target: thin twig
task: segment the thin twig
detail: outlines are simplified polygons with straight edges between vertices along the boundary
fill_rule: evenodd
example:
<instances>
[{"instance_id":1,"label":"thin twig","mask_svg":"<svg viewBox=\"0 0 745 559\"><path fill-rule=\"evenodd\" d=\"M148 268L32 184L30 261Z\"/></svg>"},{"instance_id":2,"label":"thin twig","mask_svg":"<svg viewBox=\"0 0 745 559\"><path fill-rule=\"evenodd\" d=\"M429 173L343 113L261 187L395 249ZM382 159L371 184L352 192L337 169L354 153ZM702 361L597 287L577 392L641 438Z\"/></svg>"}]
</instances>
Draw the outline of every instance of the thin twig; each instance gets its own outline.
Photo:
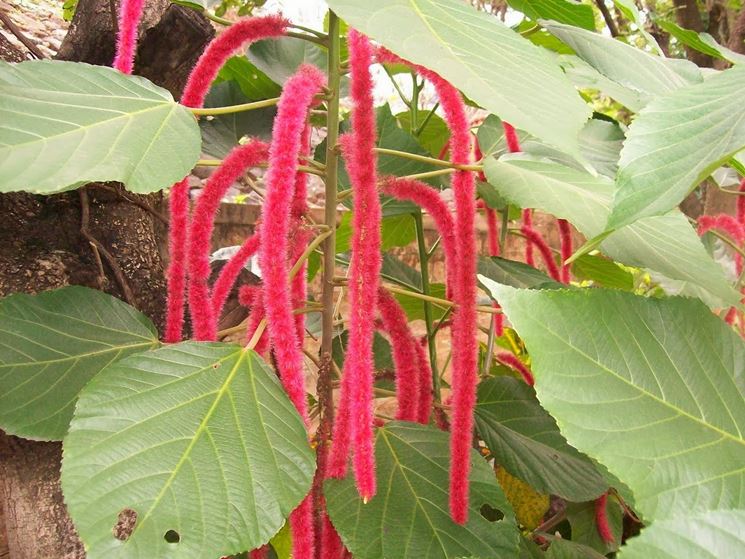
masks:
<instances>
[{"instance_id":1,"label":"thin twig","mask_svg":"<svg viewBox=\"0 0 745 559\"><path fill-rule=\"evenodd\" d=\"M97 253L105 259L113 274L119 286L125 301L131 305L136 307L136 300L132 291L115 257L107 250L103 244L89 232L90 208L87 187L83 187L79 189L79 194L81 205L81 218L80 233L90 244L95 246Z\"/></svg>"},{"instance_id":2,"label":"thin twig","mask_svg":"<svg viewBox=\"0 0 745 559\"><path fill-rule=\"evenodd\" d=\"M595 3L600 11L605 22L609 30L612 37L616 37L620 34L617 26L615 22L606 5L604 0L595 0Z\"/></svg>"},{"instance_id":3,"label":"thin twig","mask_svg":"<svg viewBox=\"0 0 745 559\"><path fill-rule=\"evenodd\" d=\"M10 18L7 14L0 10L0 19L8 29L37 59L42 59L46 58L43 52L38 48L36 44L25 36L21 30Z\"/></svg>"},{"instance_id":4,"label":"thin twig","mask_svg":"<svg viewBox=\"0 0 745 559\"><path fill-rule=\"evenodd\" d=\"M156 210L149 204L139 199L126 196L124 192L120 190L105 184L101 184L100 187L114 193L124 200L141 208L151 214L163 223L167 225L169 222L169 218Z\"/></svg>"}]
</instances>

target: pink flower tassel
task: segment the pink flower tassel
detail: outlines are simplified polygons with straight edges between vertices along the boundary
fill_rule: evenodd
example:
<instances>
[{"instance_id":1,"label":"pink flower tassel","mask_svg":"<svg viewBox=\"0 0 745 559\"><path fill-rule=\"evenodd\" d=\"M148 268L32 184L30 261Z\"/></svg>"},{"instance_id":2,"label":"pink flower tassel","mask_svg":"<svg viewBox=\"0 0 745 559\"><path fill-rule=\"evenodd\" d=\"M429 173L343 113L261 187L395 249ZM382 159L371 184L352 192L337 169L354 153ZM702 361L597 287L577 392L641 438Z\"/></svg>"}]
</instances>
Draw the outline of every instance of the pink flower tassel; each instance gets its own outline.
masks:
<instances>
[{"instance_id":1,"label":"pink flower tassel","mask_svg":"<svg viewBox=\"0 0 745 559\"><path fill-rule=\"evenodd\" d=\"M182 338L184 319L184 301L186 289L186 266L189 214L189 186L186 178L172 187L169 197L169 209L170 213L169 230L169 245L170 263L166 274L167 278L167 304L165 342L170 343L180 342Z\"/></svg>"},{"instance_id":2,"label":"pink flower tassel","mask_svg":"<svg viewBox=\"0 0 745 559\"><path fill-rule=\"evenodd\" d=\"M614 536L610 527L607 512L607 502L608 494L605 493L596 499L595 504L595 515L597 531L603 541L607 544L613 543L615 540Z\"/></svg>"},{"instance_id":3,"label":"pink flower tassel","mask_svg":"<svg viewBox=\"0 0 745 559\"><path fill-rule=\"evenodd\" d=\"M700 236L711 230L718 230L728 235L738 246L742 246L745 241L745 224L741 223L735 218L727 214L720 214L716 215L703 215L698 218L698 233ZM736 273L741 274L743 267L743 256L738 252L735 253ZM743 198L744 196L740 196L737 198Z\"/></svg>"},{"instance_id":4,"label":"pink flower tassel","mask_svg":"<svg viewBox=\"0 0 745 559\"><path fill-rule=\"evenodd\" d=\"M219 320L225 302L237 279L246 263L257 251L260 245L260 237L257 233L246 239L240 248L228 261L221 270L219 275L212 288L211 297L214 317Z\"/></svg>"},{"instance_id":5,"label":"pink flower tassel","mask_svg":"<svg viewBox=\"0 0 745 559\"><path fill-rule=\"evenodd\" d=\"M295 179L294 191L291 212L291 228L293 232L291 255L291 262L293 266L302 255L307 247L311 235L304 225L304 220L308 210L307 197L307 173L297 172ZM295 309L302 307L307 297L307 282L306 275L307 263L305 261L291 281L292 304ZM306 125L301 141L303 155L310 155L311 126ZM305 332L305 314L301 313L295 315L295 323L298 339L303 340Z\"/></svg>"},{"instance_id":6,"label":"pink flower tassel","mask_svg":"<svg viewBox=\"0 0 745 559\"><path fill-rule=\"evenodd\" d=\"M214 39L200 57L190 75L182 95L181 103L189 107L201 107L212 83L220 69L229 57L233 55L237 50L245 47L250 43L264 39L278 37L284 35L289 22L281 16L275 15L245 18L234 23Z\"/></svg>"},{"instance_id":7,"label":"pink flower tassel","mask_svg":"<svg viewBox=\"0 0 745 559\"><path fill-rule=\"evenodd\" d=\"M307 495L296 509L289 515L289 520L292 537L292 550L291 557L299 559L313 559L315 552L315 536L313 506L313 499L312 492Z\"/></svg>"},{"instance_id":8,"label":"pink flower tassel","mask_svg":"<svg viewBox=\"0 0 745 559\"><path fill-rule=\"evenodd\" d=\"M521 229L527 240L537 247L545 263L551 277L558 282L561 282L561 275L550 248L542 236L534 228L523 225Z\"/></svg>"},{"instance_id":9,"label":"pink flower tassel","mask_svg":"<svg viewBox=\"0 0 745 559\"><path fill-rule=\"evenodd\" d=\"M502 123L508 150L511 153L520 152L521 150L519 140L516 131L514 127L508 123L503 121Z\"/></svg>"},{"instance_id":10,"label":"pink flower tassel","mask_svg":"<svg viewBox=\"0 0 745 559\"><path fill-rule=\"evenodd\" d=\"M570 281L570 266L564 263L571 257L573 251L572 234L570 225L567 220L562 219L557 220L560 237L560 251L562 264L561 267L561 281L567 285Z\"/></svg>"},{"instance_id":11,"label":"pink flower tassel","mask_svg":"<svg viewBox=\"0 0 745 559\"><path fill-rule=\"evenodd\" d=\"M532 230L532 209L522 209L522 222L521 231L526 235L525 258L526 264L535 267L535 263L533 247L534 244L528 234L525 234L525 230Z\"/></svg>"},{"instance_id":12,"label":"pink flower tassel","mask_svg":"<svg viewBox=\"0 0 745 559\"><path fill-rule=\"evenodd\" d=\"M419 392L418 415L417 422L428 425L432 408L433 396L432 371L430 365L429 357L425 349L425 346L419 343L415 343L416 359L417 367L419 374Z\"/></svg>"},{"instance_id":13,"label":"pink flower tassel","mask_svg":"<svg viewBox=\"0 0 745 559\"><path fill-rule=\"evenodd\" d=\"M419 417L419 411L420 389L419 384L420 378L419 373L417 349L418 343L413 336L409 328L406 314L396 300L385 289L381 288L378 291L378 306L384 330L389 336L391 343L394 363L396 368L396 389L398 401L398 407L396 419L415 422Z\"/></svg>"},{"instance_id":14,"label":"pink flower tassel","mask_svg":"<svg viewBox=\"0 0 745 559\"><path fill-rule=\"evenodd\" d=\"M498 361L510 367L518 372L526 383L531 386L534 386L534 377L532 373L525 365L522 361L513 354L508 352L499 352L496 357Z\"/></svg>"},{"instance_id":15,"label":"pink flower tassel","mask_svg":"<svg viewBox=\"0 0 745 559\"><path fill-rule=\"evenodd\" d=\"M250 342L253 338L262 320L266 317L262 287L256 286L243 286L240 293L242 297L241 303L245 306L250 307L250 312L247 323L246 334L246 343ZM255 344L253 349L257 354L265 356L269 349L269 336L264 332ZM250 297L250 304L248 300Z\"/></svg>"},{"instance_id":16,"label":"pink flower tassel","mask_svg":"<svg viewBox=\"0 0 745 559\"><path fill-rule=\"evenodd\" d=\"M745 228L745 195L737 195L736 212L737 219ZM740 183L738 191L742 193L745 192L745 178L743 178Z\"/></svg>"},{"instance_id":17,"label":"pink flower tassel","mask_svg":"<svg viewBox=\"0 0 745 559\"><path fill-rule=\"evenodd\" d=\"M373 364L372 345L374 330L374 311L376 307L381 263L380 246L381 209L377 190L376 159L373 149L376 141L376 126L372 95L373 85L369 69L372 59L372 48L367 38L351 29L348 38L351 75L351 94L354 105L352 113L352 134L343 141L342 146L353 190L354 212L349 294L351 311L349 323L349 341L342 384L340 409L334 432L330 470L333 475L344 469L346 457L339 454L348 450L348 443L344 438L351 436L353 444L353 465L358 490L365 503L376 494L373 430Z\"/></svg>"},{"instance_id":18,"label":"pink flower tassel","mask_svg":"<svg viewBox=\"0 0 745 559\"><path fill-rule=\"evenodd\" d=\"M248 555L249 559L269 559L269 545L265 545L257 549L250 551Z\"/></svg>"},{"instance_id":19,"label":"pink flower tassel","mask_svg":"<svg viewBox=\"0 0 745 559\"><path fill-rule=\"evenodd\" d=\"M124 74L131 74L133 69L136 52L138 26L143 12L144 0L121 0L118 25L119 29L116 48L116 55L112 66Z\"/></svg>"},{"instance_id":20,"label":"pink flower tassel","mask_svg":"<svg viewBox=\"0 0 745 559\"><path fill-rule=\"evenodd\" d=\"M497 221L497 213L494 209L485 206L485 210L487 225L487 235L489 256L500 256L499 235L499 227Z\"/></svg>"},{"instance_id":21,"label":"pink flower tassel","mask_svg":"<svg viewBox=\"0 0 745 559\"><path fill-rule=\"evenodd\" d=\"M198 199L193 214L189 237L190 241L189 252L189 300L194 336L199 341L215 341L217 332L217 318L214 312L208 282L211 270L209 260L214 220L221 200L228 189L247 169L266 159L266 145L258 140L234 148L210 178Z\"/></svg>"}]
</instances>

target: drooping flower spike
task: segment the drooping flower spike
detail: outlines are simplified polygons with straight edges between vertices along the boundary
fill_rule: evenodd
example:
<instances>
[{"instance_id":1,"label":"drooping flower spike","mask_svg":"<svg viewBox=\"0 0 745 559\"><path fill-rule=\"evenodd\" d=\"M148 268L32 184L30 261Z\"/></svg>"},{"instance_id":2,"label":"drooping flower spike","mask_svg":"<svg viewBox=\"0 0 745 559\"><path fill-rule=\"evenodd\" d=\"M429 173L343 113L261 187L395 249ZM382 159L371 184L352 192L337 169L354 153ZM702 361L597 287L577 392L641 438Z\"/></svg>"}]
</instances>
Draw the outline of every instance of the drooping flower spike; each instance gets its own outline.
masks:
<instances>
[{"instance_id":1,"label":"drooping flower spike","mask_svg":"<svg viewBox=\"0 0 745 559\"><path fill-rule=\"evenodd\" d=\"M429 356L425 350L425 346L419 343L415 343L418 373L419 373L419 394L418 415L417 422L424 424L428 424L431 413L433 400L433 395L432 372L430 364Z\"/></svg>"},{"instance_id":2,"label":"drooping flower spike","mask_svg":"<svg viewBox=\"0 0 745 559\"><path fill-rule=\"evenodd\" d=\"M473 413L476 399L477 371L476 261L475 216L475 180L472 172L459 170L454 173L451 184L454 192L456 212L455 224L459 265L456 274L453 294L457 307L453 319L453 375L452 380L453 400L449 502L451 515L454 521L461 524L467 522L469 488L470 452L474 422ZM458 90L436 73L419 66L414 66L418 73L434 85L451 134L449 144L452 162L456 164L469 164L471 160L471 133L463 101ZM380 48L377 59L381 62L403 62L411 65L385 49Z\"/></svg>"},{"instance_id":3,"label":"drooping flower spike","mask_svg":"<svg viewBox=\"0 0 745 559\"><path fill-rule=\"evenodd\" d=\"M214 173L210 177L197 201L193 212L190 233L188 269L189 277L189 302L194 336L198 341L216 341L218 316L215 314L208 282L211 270L209 260L212 233L214 228L214 220L223 197L229 188L249 168L267 159L267 145L259 140L252 140L245 144L237 146L231 151Z\"/></svg>"},{"instance_id":4,"label":"drooping flower spike","mask_svg":"<svg viewBox=\"0 0 745 559\"><path fill-rule=\"evenodd\" d=\"M113 62L113 67L125 74L131 74L133 69L136 52L138 27L142 16L144 0L122 0L120 6L118 25L118 33L115 58Z\"/></svg>"},{"instance_id":5,"label":"drooping flower spike","mask_svg":"<svg viewBox=\"0 0 745 559\"><path fill-rule=\"evenodd\" d=\"M552 253L551 249L548 245L543 237L534 228L523 225L520 229L527 241L531 242L538 249L547 268L549 275L558 282L562 282L561 274Z\"/></svg>"},{"instance_id":6,"label":"drooping flower spike","mask_svg":"<svg viewBox=\"0 0 745 559\"><path fill-rule=\"evenodd\" d=\"M307 197L307 173L297 172L295 179L291 209L291 228L292 234L291 251L291 261L293 265L303 254L310 240L311 234L304 222L308 210ZM307 297L306 261L291 280L291 293L293 308L298 308L302 306ZM309 157L311 146L311 127L307 124L301 137L301 154ZM295 317L295 323L298 339L302 339L305 331L305 314L299 312Z\"/></svg>"},{"instance_id":7,"label":"drooping flower spike","mask_svg":"<svg viewBox=\"0 0 745 559\"><path fill-rule=\"evenodd\" d=\"M532 373L518 357L511 353L499 351L496 356L496 360L508 366L517 371L528 385L533 386L534 384L534 377Z\"/></svg>"},{"instance_id":8,"label":"drooping flower spike","mask_svg":"<svg viewBox=\"0 0 745 559\"><path fill-rule=\"evenodd\" d=\"M383 330L389 335L394 363L396 370L396 391L398 402L396 419L415 422L419 419L420 387L419 365L417 350L418 343L411 332L406 314L397 301L383 287L378 290L378 304Z\"/></svg>"},{"instance_id":9,"label":"drooping flower spike","mask_svg":"<svg viewBox=\"0 0 745 559\"><path fill-rule=\"evenodd\" d=\"M442 239L442 244L445 255L445 268L447 277L446 284L448 289L447 296L452 297L452 290L455 280L452 276L457 266L458 261L457 250L457 244L455 234L455 225L447 205L436 190L425 183L416 180L393 177L386 177L383 182L383 192L401 200L408 200L418 205L431 216Z\"/></svg>"},{"instance_id":10,"label":"drooping flower spike","mask_svg":"<svg viewBox=\"0 0 745 559\"><path fill-rule=\"evenodd\" d=\"M717 230L726 234L740 247L745 243L745 225L740 222L735 218L727 214L719 214L715 215L703 215L698 218L698 234L700 236L711 230ZM735 253L736 271L738 275L742 272L743 266L743 256L738 252ZM739 196L740 199L745 196Z\"/></svg>"},{"instance_id":11,"label":"drooping flower spike","mask_svg":"<svg viewBox=\"0 0 745 559\"><path fill-rule=\"evenodd\" d=\"M214 316L219 320L223 308L228 296L241 272L248 260L258 251L260 244L260 234L254 234L244 241L239 249L228 261L223 267L220 272L212 287L211 296L213 311Z\"/></svg>"},{"instance_id":12,"label":"drooping flower spike","mask_svg":"<svg viewBox=\"0 0 745 559\"><path fill-rule=\"evenodd\" d=\"M521 217L522 222L521 229L526 238L525 243L525 262L530 266L535 267L534 249L534 242L530 239L531 235L526 234L525 231L535 231L532 226L532 217L533 209L527 208L522 210Z\"/></svg>"},{"instance_id":13,"label":"drooping flower spike","mask_svg":"<svg viewBox=\"0 0 745 559\"><path fill-rule=\"evenodd\" d=\"M597 531L604 543L608 544L613 543L615 539L610 526L607 511L607 505L608 493L606 492L596 499L595 504L595 518Z\"/></svg>"},{"instance_id":14,"label":"drooping flower spike","mask_svg":"<svg viewBox=\"0 0 745 559\"><path fill-rule=\"evenodd\" d=\"M560 240L561 270L561 281L567 285L570 281L570 269L569 265L565 264L566 260L571 257L573 250L571 227L568 221L560 218L557 222L560 235Z\"/></svg>"},{"instance_id":15,"label":"drooping flower spike","mask_svg":"<svg viewBox=\"0 0 745 559\"><path fill-rule=\"evenodd\" d=\"M235 23L213 40L199 59L191 72L181 98L181 104L190 107L201 107L212 83L217 73L231 55L238 49L253 41L276 37L283 35L289 22L280 16L272 16L245 18ZM165 340L171 344L182 340L186 283L186 261L189 239L189 192L188 181L184 179L172 187L169 197L170 218L169 237L170 264L166 274L167 278L167 307Z\"/></svg>"},{"instance_id":16,"label":"drooping flower spike","mask_svg":"<svg viewBox=\"0 0 745 559\"><path fill-rule=\"evenodd\" d=\"M349 271L349 298L350 302L349 339L340 396L339 417L335 424L330 463L330 475L337 475L345 469L349 436L353 442L353 467L358 490L365 502L376 494L373 430L373 376L374 370L372 348L374 329L374 314L377 303L381 258L380 249L381 209L377 187L376 156L374 150L376 139L376 125L372 93L373 83L369 68L372 62L372 48L367 38L353 29L348 36L352 102L352 132L341 142L352 187L354 212L353 219L352 255Z\"/></svg>"}]
</instances>

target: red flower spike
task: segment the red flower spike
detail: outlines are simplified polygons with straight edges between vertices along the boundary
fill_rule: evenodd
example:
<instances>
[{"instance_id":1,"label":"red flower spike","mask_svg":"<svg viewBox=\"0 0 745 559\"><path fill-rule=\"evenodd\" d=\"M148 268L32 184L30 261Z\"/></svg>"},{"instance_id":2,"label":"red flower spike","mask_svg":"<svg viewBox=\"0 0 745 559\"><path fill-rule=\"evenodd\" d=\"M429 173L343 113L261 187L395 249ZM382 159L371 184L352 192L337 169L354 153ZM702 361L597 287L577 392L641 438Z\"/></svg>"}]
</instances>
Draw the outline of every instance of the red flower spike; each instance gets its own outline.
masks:
<instances>
[{"instance_id":1,"label":"red flower spike","mask_svg":"<svg viewBox=\"0 0 745 559\"><path fill-rule=\"evenodd\" d=\"M313 559L315 552L315 538L313 506L313 500L312 493L309 493L295 510L289 515L289 520L292 537L292 546L291 557L299 559Z\"/></svg>"},{"instance_id":2,"label":"red flower spike","mask_svg":"<svg viewBox=\"0 0 745 559\"><path fill-rule=\"evenodd\" d=\"M526 235L525 258L526 264L535 267L535 264L533 248L533 243ZM526 229L532 229L532 209L522 209L522 223L521 229L524 234Z\"/></svg>"},{"instance_id":3,"label":"red flower spike","mask_svg":"<svg viewBox=\"0 0 745 559\"><path fill-rule=\"evenodd\" d=\"M119 31L117 39L116 54L113 64L114 68L125 74L130 74L132 73L136 51L138 26L143 12L144 0L122 0L120 6L118 25Z\"/></svg>"},{"instance_id":4,"label":"red flower spike","mask_svg":"<svg viewBox=\"0 0 745 559\"><path fill-rule=\"evenodd\" d=\"M477 161L481 161L483 158L483 153L481 152L477 136L474 134L474 157ZM486 182L487 180L483 171L479 171L477 175L478 180L482 182Z\"/></svg>"},{"instance_id":5,"label":"red flower spike","mask_svg":"<svg viewBox=\"0 0 745 559\"><path fill-rule=\"evenodd\" d=\"M562 264L561 267L561 281L567 285L570 281L570 266L565 264L565 261L571 257L573 250L571 227L567 221L559 218L557 222L560 235L560 251Z\"/></svg>"},{"instance_id":6,"label":"red flower spike","mask_svg":"<svg viewBox=\"0 0 745 559\"><path fill-rule=\"evenodd\" d=\"M277 14L263 17L251 17L239 20L227 28L214 39L200 57L190 75L181 98L181 103L188 107L201 107L212 83L220 69L229 57L233 55L236 51L258 40L282 36L290 22Z\"/></svg>"},{"instance_id":7,"label":"red flower spike","mask_svg":"<svg viewBox=\"0 0 745 559\"><path fill-rule=\"evenodd\" d=\"M417 367L419 374L419 392L418 415L417 421L425 425L429 423L433 399L432 371L430 365L429 357L423 344L415 343L415 347Z\"/></svg>"},{"instance_id":8,"label":"red flower spike","mask_svg":"<svg viewBox=\"0 0 745 559\"><path fill-rule=\"evenodd\" d=\"M325 77L317 68L303 64L285 84L278 106L269 153L269 168L265 177L266 193L264 205L262 209L260 263L263 277L264 297L269 336L279 365L280 377L291 400L307 424L308 420L304 380L304 366L301 342L297 337L292 309L287 258L289 245L288 240L294 184L302 142L302 135L310 108L314 103L314 97L325 84Z\"/></svg>"},{"instance_id":9,"label":"red flower spike","mask_svg":"<svg viewBox=\"0 0 745 559\"><path fill-rule=\"evenodd\" d=\"M741 223L735 218L727 214L719 214L715 215L703 215L698 218L698 232L699 236L711 230L718 230L728 235L738 246L742 246L745 241L745 224ZM738 275L742 272L743 264L743 257L739 252L735 254L736 272Z\"/></svg>"},{"instance_id":10,"label":"red flower spike","mask_svg":"<svg viewBox=\"0 0 745 559\"><path fill-rule=\"evenodd\" d=\"M431 216L442 239L442 244L445 255L445 266L447 277L446 281L447 287L447 297L451 298L454 287L455 279L451 277L458 264L457 247L455 232L455 225L447 205L442 199L437 191L425 183L415 180L391 177L386 177L383 184L383 191L397 199L408 200L418 205Z\"/></svg>"},{"instance_id":11,"label":"red flower spike","mask_svg":"<svg viewBox=\"0 0 745 559\"><path fill-rule=\"evenodd\" d=\"M558 282L561 282L561 275L550 248L540 233L531 227L523 225L521 229L527 240L537 247L545 263L551 277Z\"/></svg>"},{"instance_id":12,"label":"red flower spike","mask_svg":"<svg viewBox=\"0 0 745 559\"><path fill-rule=\"evenodd\" d=\"M165 341L170 344L180 342L182 338L184 318L184 302L186 287L186 263L188 236L189 208L189 189L188 180L184 179L172 187L169 197L169 209L170 213L169 230L169 246L170 262L167 272L167 303Z\"/></svg>"},{"instance_id":13,"label":"red flower spike","mask_svg":"<svg viewBox=\"0 0 745 559\"><path fill-rule=\"evenodd\" d=\"M307 247L311 234L303 225L303 221L308 209L307 200L307 173L297 172L295 179L293 198L291 209L291 230L293 234L291 256L292 266L301 257ZM303 305L307 297L307 280L306 276L307 262L305 262L291 281L292 306L297 309ZM306 125L301 139L303 155L310 155L311 126ZM299 340L303 339L305 332L305 314L295 314L296 334Z\"/></svg>"},{"instance_id":14,"label":"red flower spike","mask_svg":"<svg viewBox=\"0 0 745 559\"><path fill-rule=\"evenodd\" d=\"M355 358L347 351L345 355L345 361L341 380L340 397L334 422L334 426L327 468L327 475L331 478L344 478L347 471L347 460L350 449L352 433L350 406L351 406L351 394L353 390L352 379L350 372L350 364Z\"/></svg>"},{"instance_id":15,"label":"red flower spike","mask_svg":"<svg viewBox=\"0 0 745 559\"><path fill-rule=\"evenodd\" d=\"M193 213L189 236L189 301L194 337L201 341L215 341L217 332L217 317L214 312L208 282L211 270L209 260L211 249L211 238L214 226L214 220L221 201L228 189L247 169L266 159L267 151L266 145L262 141L253 140L246 144L235 147L209 179L197 201Z\"/></svg>"},{"instance_id":16,"label":"red flower spike","mask_svg":"<svg viewBox=\"0 0 745 559\"><path fill-rule=\"evenodd\" d=\"M603 541L607 544L613 543L615 539L609 524L607 513L607 503L608 493L605 493L596 499L595 504L595 516L597 531Z\"/></svg>"},{"instance_id":17,"label":"red flower spike","mask_svg":"<svg viewBox=\"0 0 745 559\"><path fill-rule=\"evenodd\" d=\"M511 153L520 152L521 150L518 137L516 131L514 127L508 123L503 121L502 123L508 150Z\"/></svg>"},{"instance_id":18,"label":"red flower spike","mask_svg":"<svg viewBox=\"0 0 745 559\"><path fill-rule=\"evenodd\" d=\"M534 386L534 377L532 373L520 359L513 354L508 352L499 352L496 357L498 361L510 367L518 372L526 383L531 386Z\"/></svg>"},{"instance_id":19,"label":"red flower spike","mask_svg":"<svg viewBox=\"0 0 745 559\"><path fill-rule=\"evenodd\" d=\"M499 237L499 227L497 223L497 214L496 210L485 206L485 211L487 223L487 230L488 250L489 256L500 256Z\"/></svg>"},{"instance_id":20,"label":"red flower spike","mask_svg":"<svg viewBox=\"0 0 745 559\"><path fill-rule=\"evenodd\" d=\"M323 511L322 519L321 559L341 559L345 556L346 550L338 534L330 520L327 513Z\"/></svg>"},{"instance_id":21,"label":"red flower spike","mask_svg":"<svg viewBox=\"0 0 745 559\"><path fill-rule=\"evenodd\" d=\"M243 295L243 300L248 303L250 298L250 312L247 323L246 332L246 343L251 341L261 322L266 316L263 293L262 287L257 286L245 286L240 290ZM266 355L269 349L269 337L265 330L254 346L254 351L260 355Z\"/></svg>"},{"instance_id":22,"label":"red flower spike","mask_svg":"<svg viewBox=\"0 0 745 559\"><path fill-rule=\"evenodd\" d=\"M736 205L736 213L737 219L745 228L745 195L738 195ZM745 192L745 178L743 178L740 183L738 190L740 192Z\"/></svg>"},{"instance_id":23,"label":"red flower spike","mask_svg":"<svg viewBox=\"0 0 745 559\"><path fill-rule=\"evenodd\" d=\"M228 296L247 261L256 253L260 245L260 237L257 233L246 239L240 248L228 261L223 267L217 279L212 286L211 298L214 316L218 321L221 315L223 307Z\"/></svg>"},{"instance_id":24,"label":"red flower spike","mask_svg":"<svg viewBox=\"0 0 745 559\"><path fill-rule=\"evenodd\" d=\"M406 314L397 301L382 287L378 291L378 306L384 331L389 335L396 372L396 389L398 404L396 419L414 422L419 418L420 381L417 351L418 343L413 336L409 328Z\"/></svg>"},{"instance_id":25,"label":"red flower spike","mask_svg":"<svg viewBox=\"0 0 745 559\"><path fill-rule=\"evenodd\" d=\"M269 559L269 545L265 545L249 552L249 559Z\"/></svg>"},{"instance_id":26,"label":"red flower spike","mask_svg":"<svg viewBox=\"0 0 745 559\"><path fill-rule=\"evenodd\" d=\"M348 37L351 82L350 91L354 106L351 114L352 132L342 143L353 193L353 213L349 292L350 308L348 356L353 356L346 371L351 378L350 411L350 425L354 449L353 458L354 472L358 490L364 502L376 494L375 463L373 433L373 378L374 370L372 348L374 329L374 312L376 308L381 264L381 208L377 189L376 158L374 150L376 139L376 123L372 93L373 83L369 68L372 62L372 48L367 38L351 28Z\"/></svg>"}]
</instances>

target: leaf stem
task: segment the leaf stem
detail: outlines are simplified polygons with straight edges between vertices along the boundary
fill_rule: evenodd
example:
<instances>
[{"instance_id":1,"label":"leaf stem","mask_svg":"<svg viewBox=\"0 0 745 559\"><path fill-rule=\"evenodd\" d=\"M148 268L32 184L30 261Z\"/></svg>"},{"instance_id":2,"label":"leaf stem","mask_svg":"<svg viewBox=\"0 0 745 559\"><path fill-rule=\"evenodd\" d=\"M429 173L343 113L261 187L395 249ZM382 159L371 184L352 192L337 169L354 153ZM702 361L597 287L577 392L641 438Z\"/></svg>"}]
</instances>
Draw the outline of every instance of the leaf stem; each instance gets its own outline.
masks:
<instances>
[{"instance_id":1,"label":"leaf stem","mask_svg":"<svg viewBox=\"0 0 745 559\"><path fill-rule=\"evenodd\" d=\"M186 107L196 116L215 116L253 110L272 106L277 104L279 100L279 97L264 100L222 107L196 108Z\"/></svg>"},{"instance_id":2,"label":"leaf stem","mask_svg":"<svg viewBox=\"0 0 745 559\"><path fill-rule=\"evenodd\" d=\"M483 166L474 164L470 165L465 165L453 164L452 162L435 158L387 148L381 148L377 147L373 149L378 153L384 155L389 155L403 158L430 164L459 170L474 171L478 172L483 170Z\"/></svg>"}]
</instances>

